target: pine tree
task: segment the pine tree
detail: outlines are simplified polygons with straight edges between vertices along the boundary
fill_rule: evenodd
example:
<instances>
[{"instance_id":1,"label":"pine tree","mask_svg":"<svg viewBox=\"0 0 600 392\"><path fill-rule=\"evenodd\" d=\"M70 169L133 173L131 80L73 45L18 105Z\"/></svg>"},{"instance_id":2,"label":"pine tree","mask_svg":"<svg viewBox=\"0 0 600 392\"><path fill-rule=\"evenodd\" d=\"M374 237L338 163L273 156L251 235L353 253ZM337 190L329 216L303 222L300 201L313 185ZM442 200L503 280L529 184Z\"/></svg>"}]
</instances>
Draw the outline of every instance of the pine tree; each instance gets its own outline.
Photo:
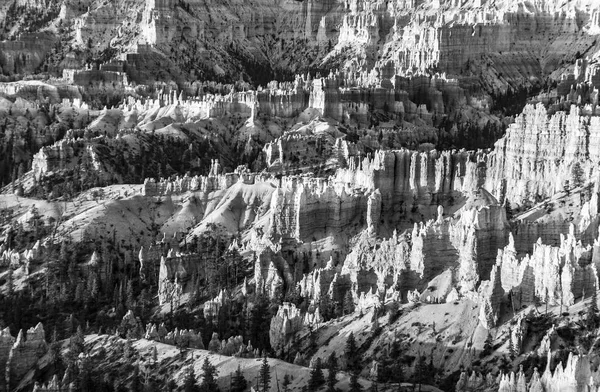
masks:
<instances>
[{"instance_id":1,"label":"pine tree","mask_svg":"<svg viewBox=\"0 0 600 392\"><path fill-rule=\"evenodd\" d=\"M250 321L250 339L255 348L263 349L269 346L269 331L270 325L269 302L265 296L258 295L256 299L255 304L251 312Z\"/></svg>"},{"instance_id":2,"label":"pine tree","mask_svg":"<svg viewBox=\"0 0 600 392\"><path fill-rule=\"evenodd\" d=\"M69 353L71 362L76 359L79 354L84 352L85 347L85 343L83 331L81 327L82 326L78 326L75 335L71 337L70 342L70 353Z\"/></svg>"},{"instance_id":3,"label":"pine tree","mask_svg":"<svg viewBox=\"0 0 600 392\"><path fill-rule=\"evenodd\" d=\"M488 331L488 333L484 342L483 349L480 355L482 357L484 357L491 354L493 348L492 345L492 338L490 333Z\"/></svg>"},{"instance_id":4,"label":"pine tree","mask_svg":"<svg viewBox=\"0 0 600 392\"><path fill-rule=\"evenodd\" d=\"M264 392L268 392L270 389L271 376L270 373L270 368L266 354L263 358L263 359L259 374L260 386L261 391Z\"/></svg>"},{"instance_id":5,"label":"pine tree","mask_svg":"<svg viewBox=\"0 0 600 392\"><path fill-rule=\"evenodd\" d=\"M58 340L58 336L56 328L55 328L52 336L52 340L50 346L49 345L50 360L54 368L55 373L58 374L61 369L62 371L63 364L63 360L61 351L62 345Z\"/></svg>"},{"instance_id":6,"label":"pine tree","mask_svg":"<svg viewBox=\"0 0 600 392\"><path fill-rule=\"evenodd\" d=\"M177 390L177 383L172 379L170 379L167 383L166 390L170 392ZM195 377L194 378L195 380Z\"/></svg>"},{"instance_id":7,"label":"pine tree","mask_svg":"<svg viewBox=\"0 0 600 392\"><path fill-rule=\"evenodd\" d=\"M143 390L143 386L140 374L139 366L136 364L134 367L134 373L131 380L128 385L128 390L131 392L142 392Z\"/></svg>"},{"instance_id":8,"label":"pine tree","mask_svg":"<svg viewBox=\"0 0 600 392\"><path fill-rule=\"evenodd\" d=\"M158 354L156 346L153 346L152 353L152 360L155 365L158 361Z\"/></svg>"},{"instance_id":9,"label":"pine tree","mask_svg":"<svg viewBox=\"0 0 600 392\"><path fill-rule=\"evenodd\" d=\"M599 311L598 306L597 288L594 288L592 296L589 305L587 309L587 318L586 318L588 329L592 330L598 327L600 323L600 317L598 314Z\"/></svg>"},{"instance_id":10,"label":"pine tree","mask_svg":"<svg viewBox=\"0 0 600 392\"><path fill-rule=\"evenodd\" d=\"M436 369L433 363L433 356L430 356L429 361L427 365L426 378L426 380L431 380L430 384L431 382L432 384L435 379L436 375Z\"/></svg>"},{"instance_id":11,"label":"pine tree","mask_svg":"<svg viewBox=\"0 0 600 392\"><path fill-rule=\"evenodd\" d=\"M358 364L357 347L356 342L352 331L347 339L344 352L345 356L347 360L347 370L352 371L357 370Z\"/></svg>"},{"instance_id":12,"label":"pine tree","mask_svg":"<svg viewBox=\"0 0 600 392\"><path fill-rule=\"evenodd\" d=\"M289 387L291 384L290 376L286 373L284 376L282 384L283 388L283 392L289 392Z\"/></svg>"},{"instance_id":13,"label":"pine tree","mask_svg":"<svg viewBox=\"0 0 600 392\"><path fill-rule=\"evenodd\" d=\"M355 309L354 304L353 298L352 294L350 290L347 290L343 300L343 309L344 315L347 315L353 313Z\"/></svg>"},{"instance_id":14,"label":"pine tree","mask_svg":"<svg viewBox=\"0 0 600 392\"><path fill-rule=\"evenodd\" d=\"M72 313L71 313L69 317L67 318L65 328L65 332L67 337L71 337L76 330L77 325L77 321Z\"/></svg>"},{"instance_id":15,"label":"pine tree","mask_svg":"<svg viewBox=\"0 0 600 392\"><path fill-rule=\"evenodd\" d=\"M7 297L11 298L13 296L14 292L14 284L13 271L12 266L9 265L7 273Z\"/></svg>"},{"instance_id":16,"label":"pine tree","mask_svg":"<svg viewBox=\"0 0 600 392\"><path fill-rule=\"evenodd\" d=\"M202 366L203 376L203 380L200 386L200 391L205 392L218 392L219 390L216 380L217 375L217 371L215 367L209 361L206 357Z\"/></svg>"},{"instance_id":17,"label":"pine tree","mask_svg":"<svg viewBox=\"0 0 600 392\"><path fill-rule=\"evenodd\" d=\"M514 213L511 206L510 202L506 199L504 204L506 213L506 218L509 220L513 218Z\"/></svg>"},{"instance_id":18,"label":"pine tree","mask_svg":"<svg viewBox=\"0 0 600 392\"><path fill-rule=\"evenodd\" d=\"M335 392L335 384L337 383L336 376L338 369L338 362L337 357L333 351L329 357L327 363L328 368L327 385L327 392Z\"/></svg>"},{"instance_id":19,"label":"pine tree","mask_svg":"<svg viewBox=\"0 0 600 392\"><path fill-rule=\"evenodd\" d=\"M83 357L79 364L79 370L77 379L77 383L79 387L77 390L83 392L91 392L95 391L95 387L91 372L91 365L89 360L87 357ZM138 392L137 390L133 392Z\"/></svg>"},{"instance_id":20,"label":"pine tree","mask_svg":"<svg viewBox=\"0 0 600 392\"><path fill-rule=\"evenodd\" d=\"M132 342L133 341L129 338L127 338L124 345L124 350L123 354L125 358L129 359L133 357L134 355L134 350Z\"/></svg>"},{"instance_id":21,"label":"pine tree","mask_svg":"<svg viewBox=\"0 0 600 392\"><path fill-rule=\"evenodd\" d=\"M415 383L419 384L419 390L421 390L421 385L426 378L427 376L428 371L428 367L425 356L423 355L419 355L418 361L416 365L415 366L414 375L414 379Z\"/></svg>"},{"instance_id":22,"label":"pine tree","mask_svg":"<svg viewBox=\"0 0 600 392\"><path fill-rule=\"evenodd\" d=\"M238 365L238 367L232 378L232 382L231 389L232 392L242 392L246 390L248 386L248 383L243 374L240 365Z\"/></svg>"},{"instance_id":23,"label":"pine tree","mask_svg":"<svg viewBox=\"0 0 600 392\"><path fill-rule=\"evenodd\" d=\"M159 392L160 390L158 382L153 378L151 377L146 377L145 382L144 380L143 391L146 392Z\"/></svg>"},{"instance_id":24,"label":"pine tree","mask_svg":"<svg viewBox=\"0 0 600 392\"><path fill-rule=\"evenodd\" d=\"M349 389L350 392L360 392L364 391L362 386L358 381L358 373L359 372L353 371L351 375Z\"/></svg>"},{"instance_id":25,"label":"pine tree","mask_svg":"<svg viewBox=\"0 0 600 392\"><path fill-rule=\"evenodd\" d=\"M133 281L129 280L127 281L126 290L126 300L125 305L128 310L134 310L134 305L135 301L134 298L134 294L132 282Z\"/></svg>"},{"instance_id":26,"label":"pine tree","mask_svg":"<svg viewBox=\"0 0 600 392\"><path fill-rule=\"evenodd\" d=\"M319 304L318 303L320 313L324 320L327 321L334 317L334 305L328 295L324 295L320 297Z\"/></svg>"},{"instance_id":27,"label":"pine tree","mask_svg":"<svg viewBox=\"0 0 600 392\"><path fill-rule=\"evenodd\" d=\"M308 389L312 391L318 390L320 386L324 384L325 380L324 375L322 370L322 366L321 359L317 358L315 362L315 366L311 369L310 376L308 383Z\"/></svg>"},{"instance_id":28,"label":"pine tree","mask_svg":"<svg viewBox=\"0 0 600 392\"><path fill-rule=\"evenodd\" d=\"M99 382L99 392L112 392L114 391L113 387L113 383L111 375L107 373L105 373L103 377Z\"/></svg>"},{"instance_id":29,"label":"pine tree","mask_svg":"<svg viewBox=\"0 0 600 392\"><path fill-rule=\"evenodd\" d=\"M202 390L201 387L198 386L193 365L189 365L186 370L183 383L183 392L198 392ZM205 362L209 360L206 358Z\"/></svg>"}]
</instances>

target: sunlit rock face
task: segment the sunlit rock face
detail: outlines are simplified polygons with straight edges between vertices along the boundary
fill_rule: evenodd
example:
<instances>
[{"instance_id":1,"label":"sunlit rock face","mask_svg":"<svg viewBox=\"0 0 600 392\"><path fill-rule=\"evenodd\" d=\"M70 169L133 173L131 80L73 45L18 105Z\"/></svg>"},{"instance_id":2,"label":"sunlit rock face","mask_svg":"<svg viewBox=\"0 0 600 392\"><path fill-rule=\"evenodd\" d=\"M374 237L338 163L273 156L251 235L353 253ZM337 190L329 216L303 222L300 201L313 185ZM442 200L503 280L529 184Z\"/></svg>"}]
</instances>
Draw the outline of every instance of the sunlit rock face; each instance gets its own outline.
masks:
<instances>
[{"instance_id":1,"label":"sunlit rock face","mask_svg":"<svg viewBox=\"0 0 600 392\"><path fill-rule=\"evenodd\" d=\"M9 389L15 388L26 374L47 351L47 344L45 338L45 333L43 324L39 323L34 327L30 328L25 332L21 329L10 350L6 364L6 381Z\"/></svg>"},{"instance_id":2,"label":"sunlit rock face","mask_svg":"<svg viewBox=\"0 0 600 392\"><path fill-rule=\"evenodd\" d=\"M77 47L97 54L109 47L150 60L144 67L154 67L150 62L162 62L171 54L170 49L175 47L182 63L199 60L205 71L217 76L232 75L242 70L249 56L268 69L295 73L311 67L320 70L338 69L361 80L360 86L384 87L394 75L409 75L440 72L460 78L469 86L471 77L480 80L487 91L505 91L541 85L543 76L570 67L563 64L565 59L572 60L593 45L593 35L599 31L599 6L592 0L564 3L558 0L539 1L531 4L515 0L505 2L473 0L462 2L451 0L340 1L336 0L302 2L287 0L274 3L262 0L251 3L192 0L183 4L173 0L130 0L117 3L78 2L70 1L22 1L15 7L0 7L0 15L18 19L24 14L36 15L46 9L53 20L72 24L71 38ZM5 43L3 73L10 74L38 67L52 46L38 37L32 39L23 35ZM379 105L389 100L383 90L373 90ZM16 36L23 22L18 22L12 34ZM55 41L58 34L50 28L50 39ZM26 55L17 60L17 48ZM218 52L211 49L221 45L225 50ZM335 114L335 106L326 110ZM140 77L133 72L129 77ZM560 79L558 72L553 78Z\"/></svg>"},{"instance_id":3,"label":"sunlit rock face","mask_svg":"<svg viewBox=\"0 0 600 392\"><path fill-rule=\"evenodd\" d=\"M576 240L573 229L566 236L561 234L560 246L546 245L539 241L534 245L533 252L521 259L517 259L513 240L502 250L498 252L497 264L500 268L502 286L505 291L512 293L514 303L518 306L531 304L536 300L558 305L570 306L583 295L590 296L598 282L596 266L592 261L594 251L591 245L584 246Z\"/></svg>"},{"instance_id":4,"label":"sunlit rock face","mask_svg":"<svg viewBox=\"0 0 600 392\"><path fill-rule=\"evenodd\" d=\"M597 164L600 160L599 146L600 140L600 118L591 114L591 108L571 107L570 113L558 112L550 115L542 104L525 106L523 112L507 130L506 136L498 141L488 159L488 170L485 186L500 200L508 199L512 204L518 205L526 201L535 201L567 189L578 187L598 177Z\"/></svg>"}]
</instances>

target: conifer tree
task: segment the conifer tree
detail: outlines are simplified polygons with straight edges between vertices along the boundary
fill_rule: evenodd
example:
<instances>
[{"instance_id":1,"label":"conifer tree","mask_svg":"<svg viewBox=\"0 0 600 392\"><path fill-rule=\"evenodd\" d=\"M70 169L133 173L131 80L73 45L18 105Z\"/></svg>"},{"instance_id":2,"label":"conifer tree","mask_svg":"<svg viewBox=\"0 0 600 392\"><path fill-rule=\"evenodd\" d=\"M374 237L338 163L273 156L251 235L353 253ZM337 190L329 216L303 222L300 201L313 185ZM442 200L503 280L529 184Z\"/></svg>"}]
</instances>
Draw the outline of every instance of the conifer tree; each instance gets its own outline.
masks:
<instances>
[{"instance_id":1,"label":"conifer tree","mask_svg":"<svg viewBox=\"0 0 600 392\"><path fill-rule=\"evenodd\" d=\"M176 390L177 388L177 383L172 379L171 379L167 382L166 389L167 391L171 392ZM195 381L195 376L194 379Z\"/></svg>"},{"instance_id":2,"label":"conifer tree","mask_svg":"<svg viewBox=\"0 0 600 392\"><path fill-rule=\"evenodd\" d=\"M270 373L270 366L268 362L268 360L266 354L263 358L263 359L259 374L260 388L262 392L268 392L270 389L271 376Z\"/></svg>"},{"instance_id":3,"label":"conifer tree","mask_svg":"<svg viewBox=\"0 0 600 392\"><path fill-rule=\"evenodd\" d=\"M357 371L353 371L350 378L350 383L349 387L350 387L349 391L352 392L360 392L364 391L362 386L358 381L358 373Z\"/></svg>"},{"instance_id":4,"label":"conifer tree","mask_svg":"<svg viewBox=\"0 0 600 392\"><path fill-rule=\"evenodd\" d=\"M134 367L134 373L128 385L128 390L131 392L142 392L143 390L143 386L140 374L139 366L136 364Z\"/></svg>"},{"instance_id":5,"label":"conifer tree","mask_svg":"<svg viewBox=\"0 0 600 392\"><path fill-rule=\"evenodd\" d=\"M358 366L357 345L352 331L348 337L346 343L344 353L347 360L347 369L350 371L355 371Z\"/></svg>"},{"instance_id":6,"label":"conifer tree","mask_svg":"<svg viewBox=\"0 0 600 392\"><path fill-rule=\"evenodd\" d=\"M186 392L198 392L202 390L199 386L198 386L194 369L193 365L189 365L186 370L184 377L183 386L183 391ZM208 361L208 359L205 360Z\"/></svg>"},{"instance_id":7,"label":"conifer tree","mask_svg":"<svg viewBox=\"0 0 600 392\"><path fill-rule=\"evenodd\" d=\"M203 376L203 380L200 386L200 392L218 392L219 390L216 380L217 375L217 371L214 365L212 365L208 359L206 357L202 366Z\"/></svg>"},{"instance_id":8,"label":"conifer tree","mask_svg":"<svg viewBox=\"0 0 600 392\"><path fill-rule=\"evenodd\" d=\"M77 390L84 392L91 392L95 391L95 387L91 372L91 365L89 360L86 356L82 358L79 363L79 368L77 380L77 383L79 387ZM139 392L138 390L133 392Z\"/></svg>"},{"instance_id":9,"label":"conifer tree","mask_svg":"<svg viewBox=\"0 0 600 392\"><path fill-rule=\"evenodd\" d=\"M587 309L587 318L586 318L588 329L592 330L593 329L597 328L600 323L600 317L598 314L599 311L598 306L597 288L594 288L592 296L589 305Z\"/></svg>"},{"instance_id":10,"label":"conifer tree","mask_svg":"<svg viewBox=\"0 0 600 392\"><path fill-rule=\"evenodd\" d=\"M338 362L337 357L333 351L329 357L327 363L328 369L327 384L327 388L328 392L335 392L335 384L337 383L336 376L338 369Z\"/></svg>"},{"instance_id":11,"label":"conifer tree","mask_svg":"<svg viewBox=\"0 0 600 392\"><path fill-rule=\"evenodd\" d=\"M248 383L243 374L240 365L238 365L238 367L232 378L232 382L231 389L232 392L242 392L246 390L248 386Z\"/></svg>"},{"instance_id":12,"label":"conifer tree","mask_svg":"<svg viewBox=\"0 0 600 392\"><path fill-rule=\"evenodd\" d=\"M134 303L135 303L133 287L131 279L127 281L126 290L126 298L125 307L129 310L134 310Z\"/></svg>"},{"instance_id":13,"label":"conifer tree","mask_svg":"<svg viewBox=\"0 0 600 392\"><path fill-rule=\"evenodd\" d=\"M419 386L419 390L421 390L421 385L426 378L427 376L428 371L428 367L425 356L423 355L419 355L419 356L416 366L415 364L414 376L414 380Z\"/></svg>"},{"instance_id":14,"label":"conifer tree","mask_svg":"<svg viewBox=\"0 0 600 392\"><path fill-rule=\"evenodd\" d=\"M282 384L283 388L283 392L289 392L289 387L291 384L290 376L286 373L284 376Z\"/></svg>"},{"instance_id":15,"label":"conifer tree","mask_svg":"<svg viewBox=\"0 0 600 392\"><path fill-rule=\"evenodd\" d=\"M491 354L492 348L492 338L490 333L488 332L486 339L484 343L482 354L484 356Z\"/></svg>"},{"instance_id":16,"label":"conifer tree","mask_svg":"<svg viewBox=\"0 0 600 392\"><path fill-rule=\"evenodd\" d=\"M347 315L353 313L355 309L352 294L350 290L347 290L343 300L343 309L344 315Z\"/></svg>"},{"instance_id":17,"label":"conifer tree","mask_svg":"<svg viewBox=\"0 0 600 392\"><path fill-rule=\"evenodd\" d=\"M152 360L155 365L158 361L158 354L156 346L153 346L152 353Z\"/></svg>"},{"instance_id":18,"label":"conifer tree","mask_svg":"<svg viewBox=\"0 0 600 392\"><path fill-rule=\"evenodd\" d=\"M14 286L13 271L12 266L9 265L7 273L7 297L11 298L13 296L14 292Z\"/></svg>"},{"instance_id":19,"label":"conifer tree","mask_svg":"<svg viewBox=\"0 0 600 392\"><path fill-rule=\"evenodd\" d=\"M70 338L70 355L73 360L81 353L83 353L85 348L85 343L83 331L80 325L79 327L78 325L76 334Z\"/></svg>"},{"instance_id":20,"label":"conifer tree","mask_svg":"<svg viewBox=\"0 0 600 392\"><path fill-rule=\"evenodd\" d=\"M308 389L312 391L316 391L320 386L324 384L325 380L324 375L322 370L322 366L321 359L317 357L314 367L311 369L310 376L308 383Z\"/></svg>"},{"instance_id":21,"label":"conifer tree","mask_svg":"<svg viewBox=\"0 0 600 392\"><path fill-rule=\"evenodd\" d=\"M55 328L52 336L52 340L50 346L49 345L50 360L54 368L55 374L62 370L63 364L63 359L61 351L61 344L58 340L58 336L56 328Z\"/></svg>"}]
</instances>

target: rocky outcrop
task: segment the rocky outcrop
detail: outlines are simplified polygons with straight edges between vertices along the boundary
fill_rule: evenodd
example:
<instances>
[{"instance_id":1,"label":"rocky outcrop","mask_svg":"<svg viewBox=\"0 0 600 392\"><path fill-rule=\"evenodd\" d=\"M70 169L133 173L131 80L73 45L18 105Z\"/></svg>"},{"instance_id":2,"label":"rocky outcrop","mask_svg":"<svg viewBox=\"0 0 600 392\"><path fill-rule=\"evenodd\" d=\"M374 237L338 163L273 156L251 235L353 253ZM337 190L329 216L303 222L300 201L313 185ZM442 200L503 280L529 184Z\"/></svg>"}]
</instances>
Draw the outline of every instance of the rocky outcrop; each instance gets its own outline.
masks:
<instances>
[{"instance_id":1,"label":"rocky outcrop","mask_svg":"<svg viewBox=\"0 0 600 392\"><path fill-rule=\"evenodd\" d=\"M214 175L189 177L189 176L178 177L174 179L161 179L157 181L151 178L144 181L143 194L146 196L161 196L174 195L189 192L203 192L208 193L220 190L225 190L238 182L242 182L246 184L253 184L265 179L260 175L253 173L240 172L236 171L232 173Z\"/></svg>"},{"instance_id":2,"label":"rocky outcrop","mask_svg":"<svg viewBox=\"0 0 600 392\"><path fill-rule=\"evenodd\" d=\"M470 376L466 372L462 372L458 381L455 388L457 392L496 391L498 386L499 380L490 374L489 373L485 376L484 376L473 371Z\"/></svg>"},{"instance_id":3,"label":"rocky outcrop","mask_svg":"<svg viewBox=\"0 0 600 392\"><path fill-rule=\"evenodd\" d=\"M541 376L536 368L528 383L522 368L517 375L513 373L500 375L497 392L521 391L528 392L537 392L582 391L598 391L596 381L599 375L597 371L593 371L591 365L592 357L570 353L566 363L559 363L553 372L550 369L552 356L549 352L547 365L545 370Z\"/></svg>"},{"instance_id":4,"label":"rocky outcrop","mask_svg":"<svg viewBox=\"0 0 600 392\"><path fill-rule=\"evenodd\" d=\"M13 268L25 267L28 268L29 263L39 258L42 253L44 249L39 240L30 248L22 252L6 248L6 244L0 245L0 266L10 266Z\"/></svg>"},{"instance_id":5,"label":"rocky outcrop","mask_svg":"<svg viewBox=\"0 0 600 392\"><path fill-rule=\"evenodd\" d=\"M10 333L9 327L0 331L0 369L2 376L0 379L0 387L3 390L7 389L6 379L5 375L11 350L16 340Z\"/></svg>"},{"instance_id":6,"label":"rocky outcrop","mask_svg":"<svg viewBox=\"0 0 600 392\"><path fill-rule=\"evenodd\" d=\"M16 40L5 40L0 42L0 72L6 75L23 74L31 74L41 65L57 38L46 32L30 33L20 35Z\"/></svg>"},{"instance_id":7,"label":"rocky outcrop","mask_svg":"<svg viewBox=\"0 0 600 392\"><path fill-rule=\"evenodd\" d=\"M293 336L300 331L306 326L310 328L318 328L323 321L318 306L310 307L308 311L303 314L293 303L284 302L278 309L277 313L271 320L269 335L271 347L280 353L282 350L289 349Z\"/></svg>"},{"instance_id":8,"label":"rocky outcrop","mask_svg":"<svg viewBox=\"0 0 600 392\"><path fill-rule=\"evenodd\" d=\"M276 253L270 248L264 248L257 256L254 268L254 276L256 291L258 293L264 294L271 298L282 295L285 291L285 287L290 287L294 284L294 280L291 271L287 262L280 254Z\"/></svg>"},{"instance_id":9,"label":"rocky outcrop","mask_svg":"<svg viewBox=\"0 0 600 392\"><path fill-rule=\"evenodd\" d=\"M502 287L506 293L510 293L511 302L515 308L534 303L538 301L552 305L570 306L574 303L576 298L580 298L584 295L589 296L598 286L598 275L595 264L591 264L592 256L592 249L590 245L584 246L575 238L573 225L567 236L560 234L560 246L545 245L539 240L533 247L533 253L520 259L517 258L512 235L508 245L503 249L499 251L496 264L500 269Z\"/></svg>"},{"instance_id":10,"label":"rocky outcrop","mask_svg":"<svg viewBox=\"0 0 600 392\"><path fill-rule=\"evenodd\" d=\"M26 336L22 329L18 335L16 340L11 348L6 365L6 380L7 384L10 389L15 388L23 377L32 367L47 351L47 344L45 340L45 332L42 324L38 323L35 327L27 330Z\"/></svg>"},{"instance_id":11,"label":"rocky outcrop","mask_svg":"<svg viewBox=\"0 0 600 392\"><path fill-rule=\"evenodd\" d=\"M447 206L455 204L465 194L476 190L482 185L485 178L480 167L484 164L482 154L476 154L464 151L437 151L421 152L404 150L393 151L377 151L369 158L351 161L348 168L338 170L334 181L355 188L370 190L378 189L381 195L381 206L382 216L389 216L407 222L435 218L438 205Z\"/></svg>"},{"instance_id":12,"label":"rocky outcrop","mask_svg":"<svg viewBox=\"0 0 600 392\"><path fill-rule=\"evenodd\" d=\"M448 272L449 285L443 296L440 292L428 293L442 301L449 295L452 287L457 287L463 292L474 291L480 281L489 279L494 263L496 250L504 246L508 233L508 227L504 209L484 189L470 195L458 218L444 218L444 208L438 208L438 219L415 225L410 236L394 233L390 238L377 241L365 232L347 257L342 270L342 274L348 274L357 293L370 291L372 287L382 293L389 287L399 286L404 295L409 291L417 289L423 290L430 286L429 282L443 273Z\"/></svg>"},{"instance_id":13,"label":"rocky outcrop","mask_svg":"<svg viewBox=\"0 0 600 392\"><path fill-rule=\"evenodd\" d=\"M337 270L330 261L326 267L322 268L316 268L308 274L305 274L298 284L300 291L300 295L305 298L309 298L314 304L318 303L322 296L338 297L331 291L337 289L337 285L333 282L336 281L337 284Z\"/></svg>"},{"instance_id":14,"label":"rocky outcrop","mask_svg":"<svg viewBox=\"0 0 600 392\"><path fill-rule=\"evenodd\" d=\"M158 289L159 303L162 304L173 302L173 304L180 304L182 294L188 292L191 288L190 284L193 277L199 273L200 264L200 255L190 254L179 254L172 252L167 257L161 256L158 279Z\"/></svg>"},{"instance_id":15,"label":"rocky outcrop","mask_svg":"<svg viewBox=\"0 0 600 392\"><path fill-rule=\"evenodd\" d=\"M358 223L360 219L364 221L367 210L367 199L365 195L348 189L345 185L319 178L293 176L282 178L280 185L274 193L271 200L269 213L271 218L269 230L266 234L272 238L280 238L284 241L303 242L310 241L314 238L322 238L346 231L348 235L352 235L351 225Z\"/></svg>"},{"instance_id":16,"label":"rocky outcrop","mask_svg":"<svg viewBox=\"0 0 600 392\"><path fill-rule=\"evenodd\" d=\"M497 325L499 317L500 308L504 294L504 291L501 284L500 270L496 265L492 270L490 280L484 281L481 284L478 291L480 298L480 306L479 319L483 327L489 330Z\"/></svg>"},{"instance_id":17,"label":"rocky outcrop","mask_svg":"<svg viewBox=\"0 0 600 392\"><path fill-rule=\"evenodd\" d=\"M43 385L38 382L35 383L33 390L35 392L61 392L63 389L64 391L61 381L59 380L57 375L54 375L51 381Z\"/></svg>"},{"instance_id":18,"label":"rocky outcrop","mask_svg":"<svg viewBox=\"0 0 600 392\"><path fill-rule=\"evenodd\" d=\"M216 297L212 299L205 302L203 308L203 312L205 319L214 321L212 322L217 324L220 309L224 306L227 300L226 295L224 290L221 290Z\"/></svg>"},{"instance_id":19,"label":"rocky outcrop","mask_svg":"<svg viewBox=\"0 0 600 392\"><path fill-rule=\"evenodd\" d=\"M549 113L542 103L535 105L527 105L514 123L510 125L504 137L496 142L494 150L487 159L487 171L485 186L500 202L507 200L513 205L531 204L560 192L581 186L598 177L597 165L600 160L598 144L600 140L600 117L588 114L593 111L576 106L572 106L569 113L563 112Z\"/></svg>"},{"instance_id":20,"label":"rocky outcrop","mask_svg":"<svg viewBox=\"0 0 600 392\"><path fill-rule=\"evenodd\" d=\"M204 349L204 345L202 340L202 336L200 332L196 332L192 330L184 329L180 330L177 328L173 331L169 332L168 333L163 323L158 327L154 324L147 324L144 338L148 340L152 340L167 344L174 345L178 347L182 347Z\"/></svg>"},{"instance_id":21,"label":"rocky outcrop","mask_svg":"<svg viewBox=\"0 0 600 392\"><path fill-rule=\"evenodd\" d=\"M42 175L55 170L63 169L65 164L75 156L74 148L73 144L66 140L59 141L55 145L43 148L37 153L34 156L32 167L35 174L38 178Z\"/></svg>"},{"instance_id":22,"label":"rocky outcrop","mask_svg":"<svg viewBox=\"0 0 600 392\"><path fill-rule=\"evenodd\" d=\"M303 318L299 309L293 304L287 302L280 305L276 315L271 320L269 334L271 347L277 350L284 349L290 342L293 335L302 329L303 325Z\"/></svg>"}]
</instances>

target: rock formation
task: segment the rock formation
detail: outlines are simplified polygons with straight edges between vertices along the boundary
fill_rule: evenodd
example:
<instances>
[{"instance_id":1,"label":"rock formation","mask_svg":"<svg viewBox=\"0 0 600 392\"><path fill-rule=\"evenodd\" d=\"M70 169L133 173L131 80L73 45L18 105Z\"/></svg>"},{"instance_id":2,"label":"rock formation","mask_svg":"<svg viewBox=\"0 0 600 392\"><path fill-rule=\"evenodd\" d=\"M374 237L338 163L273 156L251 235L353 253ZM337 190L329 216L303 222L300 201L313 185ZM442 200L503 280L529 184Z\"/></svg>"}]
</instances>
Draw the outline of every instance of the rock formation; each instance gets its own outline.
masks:
<instances>
[{"instance_id":1,"label":"rock formation","mask_svg":"<svg viewBox=\"0 0 600 392\"><path fill-rule=\"evenodd\" d=\"M303 318L300 311L294 304L286 303L280 306L275 317L272 318L269 333L271 345L275 350L282 350L290 343L291 337L303 327Z\"/></svg>"},{"instance_id":2,"label":"rock formation","mask_svg":"<svg viewBox=\"0 0 600 392\"><path fill-rule=\"evenodd\" d=\"M596 382L598 375L590 369L590 357L570 354L565 364L559 363L555 368L554 372L550 371L551 353L548 356L548 365L541 376L536 368L529 382L526 381L525 376L522 370L516 375L514 373L501 375L498 387L498 392L519 391L531 392L546 391L550 392L567 391L579 391L584 390L593 391L597 391L597 386Z\"/></svg>"},{"instance_id":3,"label":"rock formation","mask_svg":"<svg viewBox=\"0 0 600 392\"><path fill-rule=\"evenodd\" d=\"M592 249L590 245L584 247L574 236L574 228L571 224L571 231L566 235L560 234L560 246L545 245L540 240L534 245L532 254L526 256L520 260L517 258L512 235L508 245L498 252L497 265L500 269L501 283L504 291L510 294L513 306L518 309L523 305L533 304L537 301L554 305L570 306L579 298L585 294L589 296L598 287L598 274L595 264L591 264L592 254Z\"/></svg>"},{"instance_id":4,"label":"rock formation","mask_svg":"<svg viewBox=\"0 0 600 392\"><path fill-rule=\"evenodd\" d=\"M45 332L42 324L38 323L35 327L27 330L26 335L21 329L14 343L10 349L6 363L6 385L11 389L16 387L22 378L32 367L47 351L47 344L45 340ZM8 336L3 338L6 342Z\"/></svg>"},{"instance_id":5,"label":"rock formation","mask_svg":"<svg viewBox=\"0 0 600 392\"><path fill-rule=\"evenodd\" d=\"M494 149L488 159L485 187L502 202L506 199L513 205L519 205L523 203L534 203L538 200L566 190L579 187L597 178L598 174L596 168L600 158L597 154L595 144L599 138L597 133L600 129L600 119L594 115L591 107L571 106L569 113L563 112L549 113L542 103L535 105L527 105L512 125L507 129L506 136L496 142Z\"/></svg>"}]
</instances>

